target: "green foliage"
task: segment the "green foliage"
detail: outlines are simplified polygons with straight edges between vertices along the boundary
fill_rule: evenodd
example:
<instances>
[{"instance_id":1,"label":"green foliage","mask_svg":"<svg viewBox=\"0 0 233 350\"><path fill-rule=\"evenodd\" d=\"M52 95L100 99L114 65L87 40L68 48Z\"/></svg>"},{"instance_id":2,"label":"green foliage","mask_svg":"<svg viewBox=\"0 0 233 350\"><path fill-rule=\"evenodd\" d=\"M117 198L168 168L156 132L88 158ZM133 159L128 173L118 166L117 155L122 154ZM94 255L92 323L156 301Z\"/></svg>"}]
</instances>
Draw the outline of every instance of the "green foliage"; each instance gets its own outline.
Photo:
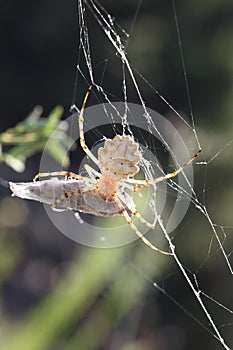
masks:
<instances>
[{"instance_id":1,"label":"green foliage","mask_svg":"<svg viewBox=\"0 0 233 350\"><path fill-rule=\"evenodd\" d=\"M47 118L42 117L43 110L40 106L36 106L33 110L24 120L20 122L14 127L8 129L0 135L0 143L1 147L0 152L0 161L5 163L16 171L20 172L24 171L26 159L39 152L43 152L47 143L46 151L59 163L66 166L70 163L66 153L67 147L69 148L73 142L71 138L66 134L67 126L66 122L61 122L61 118L63 113L63 108L60 106L56 106L51 112ZM6 151L4 151L2 146L8 146ZM52 140L50 137L52 134Z\"/></svg>"}]
</instances>

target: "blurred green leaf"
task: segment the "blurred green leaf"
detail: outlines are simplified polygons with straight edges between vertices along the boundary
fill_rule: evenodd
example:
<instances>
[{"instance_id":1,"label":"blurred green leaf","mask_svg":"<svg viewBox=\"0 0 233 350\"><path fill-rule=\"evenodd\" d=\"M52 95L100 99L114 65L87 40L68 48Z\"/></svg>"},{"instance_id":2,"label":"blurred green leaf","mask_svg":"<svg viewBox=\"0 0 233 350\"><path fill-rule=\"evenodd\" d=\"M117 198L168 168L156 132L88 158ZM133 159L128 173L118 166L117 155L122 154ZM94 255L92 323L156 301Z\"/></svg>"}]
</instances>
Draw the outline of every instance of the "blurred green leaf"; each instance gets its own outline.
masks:
<instances>
[{"instance_id":1,"label":"blurred green leaf","mask_svg":"<svg viewBox=\"0 0 233 350\"><path fill-rule=\"evenodd\" d=\"M21 172L25 170L25 163L28 158L39 152L43 152L46 146L47 152L60 164L67 167L69 164L69 159L67 155L67 148L71 147L73 141L66 133L67 126L65 122L61 122L61 118L63 113L63 108L60 106L56 106L51 112L47 118L42 117L43 108L37 105L30 114L22 121L12 128L7 129L6 131L0 134L0 162L3 162L12 168L16 171ZM5 146L11 146L6 151L2 150ZM50 138L52 134L52 139Z\"/></svg>"}]
</instances>

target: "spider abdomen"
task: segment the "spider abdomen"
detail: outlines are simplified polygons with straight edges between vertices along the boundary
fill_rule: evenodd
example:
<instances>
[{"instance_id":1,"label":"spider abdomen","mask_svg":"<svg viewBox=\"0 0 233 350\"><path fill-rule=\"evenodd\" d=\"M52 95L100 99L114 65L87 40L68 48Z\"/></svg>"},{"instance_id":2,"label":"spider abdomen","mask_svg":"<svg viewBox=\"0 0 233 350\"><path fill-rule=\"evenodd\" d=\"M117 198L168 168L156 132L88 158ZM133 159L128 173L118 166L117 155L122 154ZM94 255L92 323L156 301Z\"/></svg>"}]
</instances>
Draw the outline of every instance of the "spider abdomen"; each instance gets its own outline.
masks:
<instances>
[{"instance_id":1,"label":"spider abdomen","mask_svg":"<svg viewBox=\"0 0 233 350\"><path fill-rule=\"evenodd\" d=\"M130 176L135 175L139 170L138 164L140 160L139 147L132 137L128 135L117 135L112 139L107 139L104 144L104 147L99 148L98 153L98 158L100 170L103 175L114 181L120 181L126 179Z\"/></svg>"},{"instance_id":2,"label":"spider abdomen","mask_svg":"<svg viewBox=\"0 0 233 350\"><path fill-rule=\"evenodd\" d=\"M132 176L136 174L139 170L139 168L135 163L124 158L116 158L111 160L104 163L101 168L101 173L112 180L117 181L125 180L126 179L130 176Z\"/></svg>"}]
</instances>

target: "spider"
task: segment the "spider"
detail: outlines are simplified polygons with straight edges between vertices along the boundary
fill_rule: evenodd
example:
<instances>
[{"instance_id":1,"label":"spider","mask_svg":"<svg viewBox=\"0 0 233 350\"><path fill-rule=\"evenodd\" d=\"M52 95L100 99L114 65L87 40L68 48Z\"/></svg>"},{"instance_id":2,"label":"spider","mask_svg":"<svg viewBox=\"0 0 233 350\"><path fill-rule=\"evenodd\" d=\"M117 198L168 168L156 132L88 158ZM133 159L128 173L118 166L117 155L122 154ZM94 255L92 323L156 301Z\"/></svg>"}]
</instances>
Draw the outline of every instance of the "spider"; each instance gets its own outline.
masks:
<instances>
[{"instance_id":1,"label":"spider","mask_svg":"<svg viewBox=\"0 0 233 350\"><path fill-rule=\"evenodd\" d=\"M99 171L95 170L87 164L83 165L89 177L84 177L77 174L66 171L39 173L34 177L33 182L41 177L56 176L63 176L78 180L84 180L87 185L83 188L74 191L66 192L54 201L51 207L56 208L62 201L79 193L94 191L95 195L108 203L112 202L118 206L120 214L124 217L131 228L142 241L150 248L160 253L167 255L172 255L171 253L161 250L151 243L136 227L131 217L135 216L138 220L151 229L156 227L144 219L136 209L134 202L127 203L126 197L124 195L124 186L134 192L139 191L144 188L170 178L174 177L193 161L200 154L200 150L188 161L183 166L172 172L152 180L146 179L138 180L133 177L140 171L139 164L141 157L139 150L139 145L132 136L126 135L117 135L112 139L106 139L103 147L98 148L98 159L94 156L86 144L85 141L83 126L84 122L84 111L88 97L92 88L91 84L85 96L82 105L78 120L80 136L80 143L83 150L87 155L98 167Z\"/></svg>"}]
</instances>

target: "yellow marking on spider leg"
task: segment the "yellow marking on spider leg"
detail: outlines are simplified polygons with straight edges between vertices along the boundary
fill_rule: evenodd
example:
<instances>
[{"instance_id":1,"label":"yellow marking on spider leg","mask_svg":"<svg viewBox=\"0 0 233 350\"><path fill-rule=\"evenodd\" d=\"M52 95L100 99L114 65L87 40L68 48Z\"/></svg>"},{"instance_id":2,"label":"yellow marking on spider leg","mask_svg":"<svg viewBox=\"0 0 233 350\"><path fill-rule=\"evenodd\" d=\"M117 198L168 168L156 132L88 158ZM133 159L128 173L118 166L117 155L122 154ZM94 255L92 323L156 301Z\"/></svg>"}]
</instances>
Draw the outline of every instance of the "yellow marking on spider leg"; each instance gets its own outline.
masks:
<instances>
[{"instance_id":1,"label":"yellow marking on spider leg","mask_svg":"<svg viewBox=\"0 0 233 350\"><path fill-rule=\"evenodd\" d=\"M87 100L91 90L93 86L92 84L91 84L88 89L83 102L82 107L81 109L84 110L86 103Z\"/></svg>"},{"instance_id":2,"label":"yellow marking on spider leg","mask_svg":"<svg viewBox=\"0 0 233 350\"><path fill-rule=\"evenodd\" d=\"M131 191L136 192L145 188L149 186L145 185L142 185L132 186L124 182L124 187L126 187L130 189Z\"/></svg>"},{"instance_id":3,"label":"yellow marking on spider leg","mask_svg":"<svg viewBox=\"0 0 233 350\"><path fill-rule=\"evenodd\" d=\"M201 153L201 150L199 150L191 159L184 164L178 169L177 170L170 173L157 179L157 182L156 179L152 181L155 183L174 177L179 173L187 166L195 160L197 156Z\"/></svg>"},{"instance_id":4,"label":"yellow marking on spider leg","mask_svg":"<svg viewBox=\"0 0 233 350\"><path fill-rule=\"evenodd\" d=\"M141 216L137 210L133 212L133 214L137 219L148 227L152 229L156 228L154 227L156 226L150 223Z\"/></svg>"},{"instance_id":5,"label":"yellow marking on spider leg","mask_svg":"<svg viewBox=\"0 0 233 350\"><path fill-rule=\"evenodd\" d=\"M132 187L132 191L135 192L139 191L147 187L149 184L144 184L146 185L140 185L136 187Z\"/></svg>"},{"instance_id":6,"label":"yellow marking on spider leg","mask_svg":"<svg viewBox=\"0 0 233 350\"><path fill-rule=\"evenodd\" d=\"M82 106L78 120L80 136L80 142L81 146L85 153L89 156L92 161L98 165L98 160L91 152L88 148L85 143L84 133L83 130L83 126L84 120L83 115L86 103L89 95L92 88L92 86L91 84L84 98Z\"/></svg>"}]
</instances>

